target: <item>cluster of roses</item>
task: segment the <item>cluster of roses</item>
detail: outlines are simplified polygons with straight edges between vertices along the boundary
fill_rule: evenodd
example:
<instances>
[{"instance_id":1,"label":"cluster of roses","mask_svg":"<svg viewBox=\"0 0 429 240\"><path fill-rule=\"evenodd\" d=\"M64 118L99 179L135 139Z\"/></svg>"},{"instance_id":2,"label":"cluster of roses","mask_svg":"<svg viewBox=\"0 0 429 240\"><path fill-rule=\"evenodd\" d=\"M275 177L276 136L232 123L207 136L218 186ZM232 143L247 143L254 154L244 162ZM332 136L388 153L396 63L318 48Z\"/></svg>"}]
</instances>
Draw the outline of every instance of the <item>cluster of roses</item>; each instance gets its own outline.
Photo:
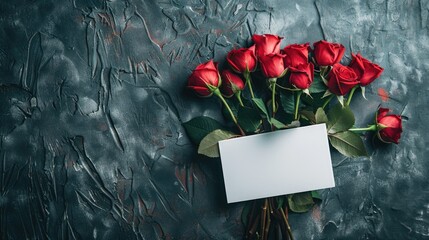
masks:
<instances>
[{"instance_id":1,"label":"cluster of roses","mask_svg":"<svg viewBox=\"0 0 429 240\"><path fill-rule=\"evenodd\" d=\"M231 50L227 56L227 60L232 70L226 69L219 74L217 64L211 60L196 67L188 81L188 86L200 96L205 97L215 94L224 101L223 97L231 97L235 95L241 104L241 91L248 85L252 99L254 97L250 72L256 71L258 65L263 75L269 79L270 87L273 93L273 112L275 112L275 105L274 96L277 79L287 76L290 86L289 90L298 91L309 94L309 89L314 79L314 72L319 73L327 87L326 96L334 94L342 100L344 95L349 94L346 102L348 106L355 90L359 87L363 88L371 83L380 76L383 70L380 66L364 58L359 54L352 54L352 60L348 66L339 64L345 52L345 47L337 43L332 43L322 40L313 44L313 50L308 43L302 44L291 44L280 50L281 37L269 34L263 35L253 35L252 39L255 44L250 47ZM378 137L385 142L398 143L402 130L401 115L387 115L390 109L380 108L377 113L376 124L371 128L365 130L373 130L378 132ZM244 82L241 76L236 74L241 74L244 78Z\"/></svg>"}]
</instances>

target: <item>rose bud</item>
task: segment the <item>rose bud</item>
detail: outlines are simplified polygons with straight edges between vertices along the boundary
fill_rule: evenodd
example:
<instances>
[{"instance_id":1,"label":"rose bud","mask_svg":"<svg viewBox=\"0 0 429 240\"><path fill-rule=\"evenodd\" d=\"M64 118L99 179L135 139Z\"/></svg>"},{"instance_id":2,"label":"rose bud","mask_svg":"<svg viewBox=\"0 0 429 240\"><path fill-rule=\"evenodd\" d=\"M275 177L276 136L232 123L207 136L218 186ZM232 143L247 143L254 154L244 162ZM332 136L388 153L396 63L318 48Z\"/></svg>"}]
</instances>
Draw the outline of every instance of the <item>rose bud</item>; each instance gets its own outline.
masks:
<instances>
[{"instance_id":1,"label":"rose bud","mask_svg":"<svg viewBox=\"0 0 429 240\"><path fill-rule=\"evenodd\" d=\"M240 77L229 70L224 70L221 75L223 81L221 86L221 90L222 94L226 97L231 97L238 92L242 91L244 89L245 85L243 81Z\"/></svg>"},{"instance_id":2,"label":"rose bud","mask_svg":"<svg viewBox=\"0 0 429 240\"><path fill-rule=\"evenodd\" d=\"M308 89L313 81L314 77L314 65L311 63L307 63L299 65L296 67L289 67L290 72L289 82L297 88L304 90L304 89Z\"/></svg>"},{"instance_id":3,"label":"rose bud","mask_svg":"<svg viewBox=\"0 0 429 240\"><path fill-rule=\"evenodd\" d=\"M252 72L256 70L257 63L257 59L255 53L255 45L254 45L249 48L243 48L232 50L228 53L227 58L227 60L229 64L233 70L239 73L250 72Z\"/></svg>"},{"instance_id":4,"label":"rose bud","mask_svg":"<svg viewBox=\"0 0 429 240\"><path fill-rule=\"evenodd\" d=\"M329 72L328 77L328 87L329 91L337 95L344 95L348 93L352 88L359 84L356 73L350 68L337 63L338 64L334 64L333 69Z\"/></svg>"},{"instance_id":5,"label":"rose bud","mask_svg":"<svg viewBox=\"0 0 429 240\"><path fill-rule=\"evenodd\" d=\"M322 40L313 44L314 48L314 57L316 61L319 66L331 66L337 63L339 63L343 56L345 52L345 47L341 44L336 43L332 43Z\"/></svg>"},{"instance_id":6,"label":"rose bud","mask_svg":"<svg viewBox=\"0 0 429 240\"><path fill-rule=\"evenodd\" d=\"M304 43L306 44L293 44L286 46L283 50L283 54L287 55L286 56L284 60L286 66L290 66L295 67L302 64L306 64L308 63L309 43Z\"/></svg>"},{"instance_id":7,"label":"rose bud","mask_svg":"<svg viewBox=\"0 0 429 240\"><path fill-rule=\"evenodd\" d=\"M259 57L259 59L262 71L265 77L270 78L278 78L284 75L286 68L284 65L284 61L283 60L285 56L285 55L274 53L272 53L267 55Z\"/></svg>"},{"instance_id":8,"label":"rose bud","mask_svg":"<svg viewBox=\"0 0 429 240\"><path fill-rule=\"evenodd\" d=\"M268 54L273 53L280 53L280 42L283 37L280 37L276 35L268 34L259 35L253 34L252 39L256 46L256 54L258 58L259 58Z\"/></svg>"},{"instance_id":9,"label":"rose bud","mask_svg":"<svg viewBox=\"0 0 429 240\"><path fill-rule=\"evenodd\" d=\"M378 111L376 119L377 123L377 129L379 129L377 133L377 135L381 141L385 142L386 143L394 143L398 144L401 136L402 130L402 123L401 116L397 115L387 115L387 114L390 110L386 108L380 108Z\"/></svg>"},{"instance_id":10,"label":"rose bud","mask_svg":"<svg viewBox=\"0 0 429 240\"><path fill-rule=\"evenodd\" d=\"M355 55L352 52L352 60L348 67L350 67L354 70L358 77L361 86L365 86L371 83L380 76L383 71L383 68L376 64L371 62L368 60L364 58L359 54Z\"/></svg>"},{"instance_id":11,"label":"rose bud","mask_svg":"<svg viewBox=\"0 0 429 240\"><path fill-rule=\"evenodd\" d=\"M204 97L208 97L212 95L213 91L219 87L221 83L220 77L217 68L217 63L214 63L213 60L208 61L208 62L198 65L189 77L188 80L188 87L194 90L199 96Z\"/></svg>"}]
</instances>

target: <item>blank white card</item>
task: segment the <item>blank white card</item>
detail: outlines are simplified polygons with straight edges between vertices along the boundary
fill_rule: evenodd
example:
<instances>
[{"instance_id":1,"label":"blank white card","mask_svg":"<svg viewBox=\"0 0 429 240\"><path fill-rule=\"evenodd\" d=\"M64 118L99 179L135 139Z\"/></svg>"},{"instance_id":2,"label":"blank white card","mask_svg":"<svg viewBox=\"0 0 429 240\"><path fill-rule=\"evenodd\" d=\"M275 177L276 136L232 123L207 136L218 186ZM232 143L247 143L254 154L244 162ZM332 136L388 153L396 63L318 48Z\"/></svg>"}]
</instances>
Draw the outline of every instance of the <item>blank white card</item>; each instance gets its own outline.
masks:
<instances>
[{"instance_id":1,"label":"blank white card","mask_svg":"<svg viewBox=\"0 0 429 240\"><path fill-rule=\"evenodd\" d=\"M225 184L226 195L228 203L250 200L287 194L334 187L335 185L326 128L325 124L318 124L309 126L283 130L220 141L219 147Z\"/></svg>"}]
</instances>

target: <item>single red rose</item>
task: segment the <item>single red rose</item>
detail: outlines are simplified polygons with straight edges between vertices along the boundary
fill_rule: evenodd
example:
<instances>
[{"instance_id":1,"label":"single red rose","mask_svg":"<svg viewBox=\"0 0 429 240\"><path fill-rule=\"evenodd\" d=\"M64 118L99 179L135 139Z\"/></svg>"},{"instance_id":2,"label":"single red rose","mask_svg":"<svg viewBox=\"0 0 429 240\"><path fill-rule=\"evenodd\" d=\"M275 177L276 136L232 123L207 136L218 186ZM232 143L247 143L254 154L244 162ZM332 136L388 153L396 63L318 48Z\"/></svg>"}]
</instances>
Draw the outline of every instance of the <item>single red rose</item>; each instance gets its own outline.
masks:
<instances>
[{"instance_id":1,"label":"single red rose","mask_svg":"<svg viewBox=\"0 0 429 240\"><path fill-rule=\"evenodd\" d=\"M387 143L393 143L398 144L401 136L402 130L402 120L400 115L387 115L387 114L390 110L386 108L380 108L378 111L377 115L377 119L376 119L378 127L381 130L378 130L377 134L380 140Z\"/></svg>"},{"instance_id":2,"label":"single red rose","mask_svg":"<svg viewBox=\"0 0 429 240\"><path fill-rule=\"evenodd\" d=\"M365 86L371 83L380 76L384 69L378 65L369 61L361 56L359 53L355 56L352 52L352 60L348 67L350 67L354 70L358 77L361 86Z\"/></svg>"},{"instance_id":3,"label":"single red rose","mask_svg":"<svg viewBox=\"0 0 429 240\"><path fill-rule=\"evenodd\" d=\"M253 34L252 39L256 46L256 54L258 58L259 58L268 54L275 53L280 53L280 43L283 38L276 35L268 34L259 35Z\"/></svg>"},{"instance_id":4,"label":"single red rose","mask_svg":"<svg viewBox=\"0 0 429 240\"><path fill-rule=\"evenodd\" d=\"M283 60L285 56L285 55L281 54L273 53L267 55L259 57L259 59L262 71L265 77L270 78L277 78L281 77L284 73L286 68L284 65L284 61Z\"/></svg>"},{"instance_id":5,"label":"single red rose","mask_svg":"<svg viewBox=\"0 0 429 240\"><path fill-rule=\"evenodd\" d=\"M293 44L286 46L283 50L283 54L287 55L286 56L284 60L286 66L289 67L295 67L302 64L306 64L308 63L309 43L304 43L306 44Z\"/></svg>"},{"instance_id":6,"label":"single red rose","mask_svg":"<svg viewBox=\"0 0 429 240\"><path fill-rule=\"evenodd\" d=\"M297 88L304 90L304 89L308 89L313 81L314 77L314 65L311 63L307 63L299 65L296 67L289 67L290 72L289 82Z\"/></svg>"},{"instance_id":7,"label":"single red rose","mask_svg":"<svg viewBox=\"0 0 429 240\"><path fill-rule=\"evenodd\" d=\"M202 97L206 97L211 96L214 90L220 86L221 82L217 68L217 63L214 63L213 60L208 61L208 62L198 65L189 77L188 80L188 87L194 90L198 95Z\"/></svg>"},{"instance_id":8,"label":"single red rose","mask_svg":"<svg viewBox=\"0 0 429 240\"><path fill-rule=\"evenodd\" d=\"M336 43L332 43L322 40L313 44L314 48L314 57L316 61L316 63L320 66L331 66L335 64L340 62L345 52L345 48L342 44Z\"/></svg>"},{"instance_id":9,"label":"single red rose","mask_svg":"<svg viewBox=\"0 0 429 240\"><path fill-rule=\"evenodd\" d=\"M245 86L245 85L242 79L231 71L227 69L227 70L222 71L222 81L221 90L222 94L226 97L231 97L236 93L243 90Z\"/></svg>"},{"instance_id":10,"label":"single red rose","mask_svg":"<svg viewBox=\"0 0 429 240\"><path fill-rule=\"evenodd\" d=\"M348 93L352 88L359 84L356 73L350 68L337 63L333 67L331 71L329 72L328 77L328 89L333 93L337 95L344 95Z\"/></svg>"},{"instance_id":11,"label":"single red rose","mask_svg":"<svg viewBox=\"0 0 429 240\"><path fill-rule=\"evenodd\" d=\"M232 50L228 53L227 57L227 61L234 71L239 72L237 73L251 72L255 71L257 64L257 59L255 53L256 46L254 45L248 48L243 48Z\"/></svg>"}]
</instances>

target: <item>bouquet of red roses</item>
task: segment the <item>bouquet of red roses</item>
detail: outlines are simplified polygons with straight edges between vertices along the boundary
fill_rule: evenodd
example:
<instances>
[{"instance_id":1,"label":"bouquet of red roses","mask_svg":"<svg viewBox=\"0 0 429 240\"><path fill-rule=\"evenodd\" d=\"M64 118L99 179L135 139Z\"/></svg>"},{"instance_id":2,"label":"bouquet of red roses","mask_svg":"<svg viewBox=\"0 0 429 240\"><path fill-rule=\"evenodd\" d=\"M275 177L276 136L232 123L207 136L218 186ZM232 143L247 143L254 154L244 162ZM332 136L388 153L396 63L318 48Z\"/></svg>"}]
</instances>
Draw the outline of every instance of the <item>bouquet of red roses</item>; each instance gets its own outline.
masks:
<instances>
[{"instance_id":1,"label":"bouquet of red roses","mask_svg":"<svg viewBox=\"0 0 429 240\"><path fill-rule=\"evenodd\" d=\"M325 123L330 144L343 155L349 157L367 156L367 152L360 134L367 131L374 131L381 142L398 144L402 130L401 116L387 113L391 110L384 108L376 109L374 122L365 127L355 128L355 116L349 106L356 90L360 90L365 98L365 87L370 84L382 74L383 68L358 54L351 53L352 59L348 66L340 63L346 48L338 43L332 43L322 40L313 44L313 48L308 44L291 44L280 50L281 37L269 34L253 35L254 46L231 50L226 57L230 68L219 72L217 64L211 60L197 66L188 79L188 87L201 97L209 97L213 95L219 98L224 106L223 111L225 118L232 121L233 126L225 126L211 118L203 116L197 117L183 124L190 138L198 147L198 153L210 157L219 157L218 142L230 138L314 124ZM304 212L311 208L317 198L317 192L308 192L261 200L257 200L243 211L244 220L247 224L246 237L266 239L276 225L281 230L283 238L293 238L287 219L288 209L297 212Z\"/></svg>"}]
</instances>

